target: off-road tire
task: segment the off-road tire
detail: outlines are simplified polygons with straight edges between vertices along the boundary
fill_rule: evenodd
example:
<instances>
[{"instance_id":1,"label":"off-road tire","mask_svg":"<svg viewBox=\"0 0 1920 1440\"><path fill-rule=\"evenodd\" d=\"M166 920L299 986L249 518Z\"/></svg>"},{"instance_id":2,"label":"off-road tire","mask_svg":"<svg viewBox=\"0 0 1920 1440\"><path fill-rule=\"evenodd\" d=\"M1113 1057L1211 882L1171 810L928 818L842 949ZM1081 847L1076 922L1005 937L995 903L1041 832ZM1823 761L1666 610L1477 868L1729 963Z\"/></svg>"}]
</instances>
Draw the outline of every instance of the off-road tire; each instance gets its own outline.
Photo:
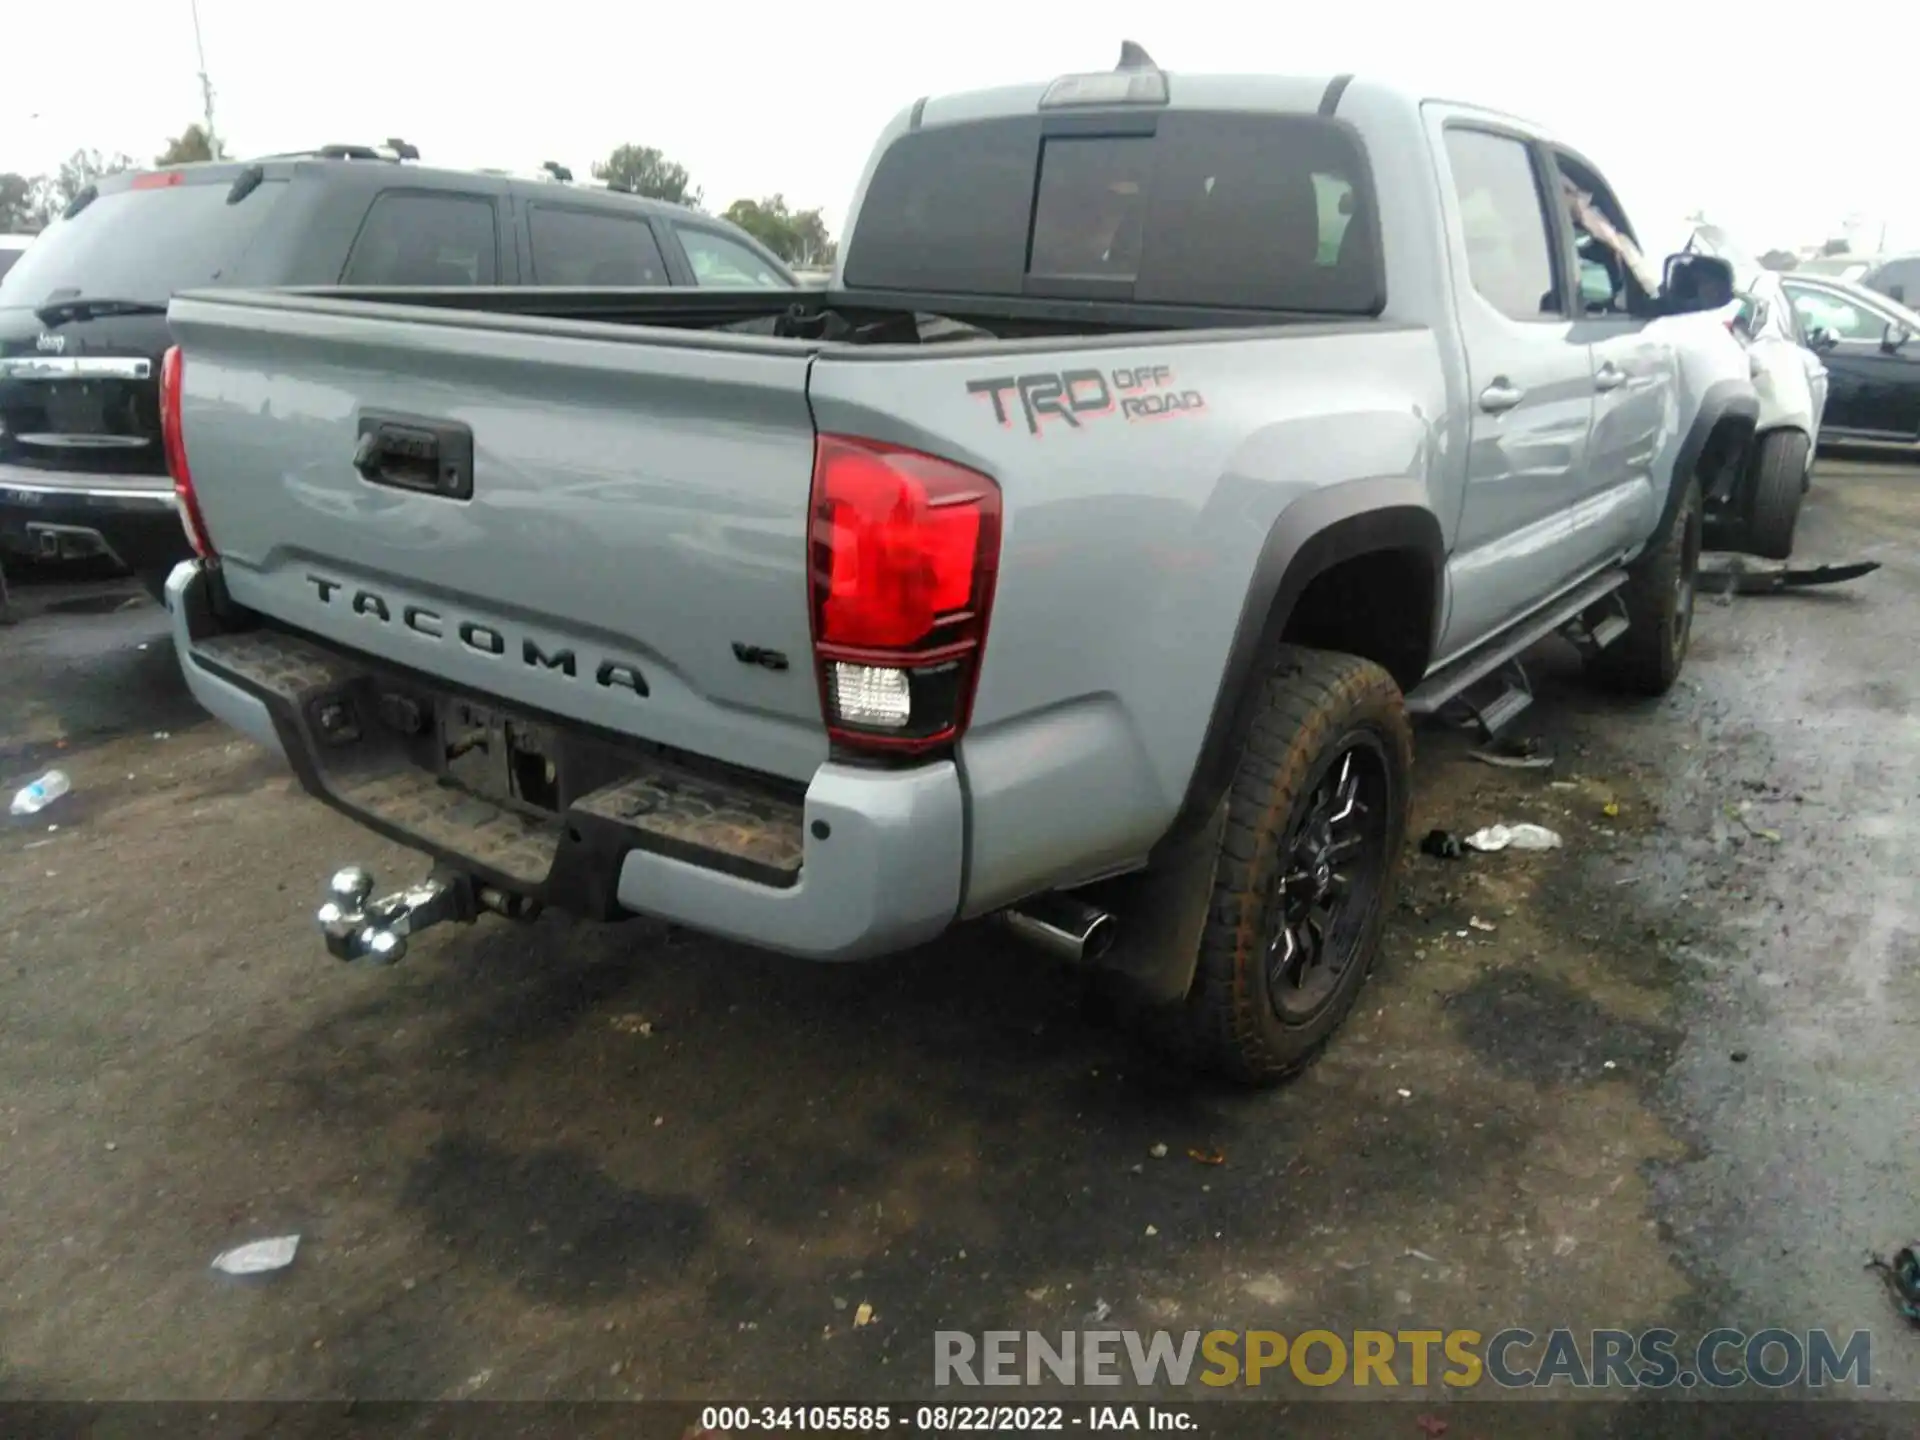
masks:
<instances>
[{"instance_id":1,"label":"off-road tire","mask_svg":"<svg viewBox=\"0 0 1920 1440\"><path fill-rule=\"evenodd\" d=\"M1797 520L1807 487L1809 441L1806 436L1796 430L1771 431L1760 438L1745 535L1748 552L1766 559L1785 560L1791 557Z\"/></svg>"},{"instance_id":2,"label":"off-road tire","mask_svg":"<svg viewBox=\"0 0 1920 1440\"><path fill-rule=\"evenodd\" d=\"M1287 646L1280 649L1263 686L1229 790L1227 818L1193 983L1184 1001L1137 1012L1133 1017L1156 1043L1190 1067L1243 1085L1271 1085L1309 1066L1341 1024L1370 971L1388 911L1406 833L1413 739L1399 688L1384 668L1358 657ZM1270 908L1279 892L1284 847L1300 809L1355 741L1378 748L1386 784L1382 862L1349 959L1321 1007L1303 1024L1284 1023L1269 1000L1268 963Z\"/></svg>"},{"instance_id":3,"label":"off-road tire","mask_svg":"<svg viewBox=\"0 0 1920 1440\"><path fill-rule=\"evenodd\" d=\"M1689 481L1663 535L1630 567L1628 580L1621 592L1630 625L1626 633L1593 657L1589 670L1602 682L1623 693L1649 697L1663 696L1672 686L1684 664L1691 635L1702 530L1702 503L1699 481Z\"/></svg>"}]
</instances>

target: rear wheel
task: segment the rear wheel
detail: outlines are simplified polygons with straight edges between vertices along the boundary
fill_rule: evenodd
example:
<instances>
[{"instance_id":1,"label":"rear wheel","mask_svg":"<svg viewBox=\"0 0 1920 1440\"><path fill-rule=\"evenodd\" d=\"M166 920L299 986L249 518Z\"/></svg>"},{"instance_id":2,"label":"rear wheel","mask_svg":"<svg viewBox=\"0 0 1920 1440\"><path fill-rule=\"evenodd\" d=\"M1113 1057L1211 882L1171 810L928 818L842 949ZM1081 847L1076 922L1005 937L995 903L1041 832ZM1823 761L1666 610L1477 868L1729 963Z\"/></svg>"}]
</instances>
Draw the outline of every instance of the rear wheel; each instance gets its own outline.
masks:
<instances>
[{"instance_id":1,"label":"rear wheel","mask_svg":"<svg viewBox=\"0 0 1920 1440\"><path fill-rule=\"evenodd\" d=\"M1356 657L1284 646L1262 693L1228 796L1228 816L1193 984L1184 1001L1146 1013L1154 1035L1189 1064L1244 1084L1271 1084L1309 1065L1346 1016L1370 971L1387 912L1406 828L1413 741L1399 688L1380 666Z\"/></svg>"},{"instance_id":2,"label":"rear wheel","mask_svg":"<svg viewBox=\"0 0 1920 1440\"><path fill-rule=\"evenodd\" d=\"M1766 433L1759 441L1754 481L1746 531L1748 551L1767 559L1784 560L1791 556L1797 519L1807 487L1810 448L1807 436L1797 431L1783 430Z\"/></svg>"},{"instance_id":3,"label":"rear wheel","mask_svg":"<svg viewBox=\"0 0 1920 1440\"><path fill-rule=\"evenodd\" d=\"M1702 504L1699 482L1690 480L1665 532L1631 568L1621 592L1630 626L1625 634L1593 657L1591 672L1613 688L1632 694L1658 697L1670 690L1684 663L1690 642L1702 532Z\"/></svg>"}]
</instances>

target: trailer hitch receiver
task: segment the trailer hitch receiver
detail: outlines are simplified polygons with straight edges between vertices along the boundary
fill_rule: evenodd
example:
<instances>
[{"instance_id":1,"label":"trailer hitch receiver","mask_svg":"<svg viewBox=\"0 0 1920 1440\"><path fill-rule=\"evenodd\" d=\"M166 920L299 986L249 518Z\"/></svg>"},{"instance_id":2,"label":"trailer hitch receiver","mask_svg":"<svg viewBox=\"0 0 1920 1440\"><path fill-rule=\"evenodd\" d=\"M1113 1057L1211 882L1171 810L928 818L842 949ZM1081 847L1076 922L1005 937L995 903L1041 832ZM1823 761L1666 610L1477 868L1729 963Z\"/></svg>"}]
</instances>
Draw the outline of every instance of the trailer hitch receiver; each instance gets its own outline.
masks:
<instances>
[{"instance_id":1,"label":"trailer hitch receiver","mask_svg":"<svg viewBox=\"0 0 1920 1440\"><path fill-rule=\"evenodd\" d=\"M437 870L421 882L379 899L372 899L375 882L371 872L355 865L336 872L329 883L329 899L320 907L316 917L329 953L339 960L378 966L397 964L406 955L409 937L442 922L476 918L471 886L464 877Z\"/></svg>"}]
</instances>

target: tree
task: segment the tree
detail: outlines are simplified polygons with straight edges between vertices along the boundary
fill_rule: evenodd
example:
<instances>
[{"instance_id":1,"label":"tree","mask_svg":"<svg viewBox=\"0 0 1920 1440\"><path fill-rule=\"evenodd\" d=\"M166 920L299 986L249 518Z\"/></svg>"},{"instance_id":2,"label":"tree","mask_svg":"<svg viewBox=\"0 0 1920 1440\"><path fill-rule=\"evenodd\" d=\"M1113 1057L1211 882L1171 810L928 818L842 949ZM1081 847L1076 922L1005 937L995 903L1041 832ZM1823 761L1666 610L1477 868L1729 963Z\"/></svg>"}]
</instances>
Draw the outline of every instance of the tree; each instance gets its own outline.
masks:
<instances>
[{"instance_id":1,"label":"tree","mask_svg":"<svg viewBox=\"0 0 1920 1440\"><path fill-rule=\"evenodd\" d=\"M1771 271L1782 272L1793 270L1798 264L1797 258L1792 252L1779 249L1772 249L1759 256L1759 262L1762 267Z\"/></svg>"},{"instance_id":2,"label":"tree","mask_svg":"<svg viewBox=\"0 0 1920 1440\"><path fill-rule=\"evenodd\" d=\"M702 198L701 191L692 185L689 173L684 166L670 161L657 148L625 144L613 151L606 161L594 163L591 172L594 178L617 190L698 208Z\"/></svg>"},{"instance_id":3,"label":"tree","mask_svg":"<svg viewBox=\"0 0 1920 1440\"><path fill-rule=\"evenodd\" d=\"M39 229L39 217L35 203L35 182L27 176L16 173L0 173L0 233L31 233Z\"/></svg>"},{"instance_id":4,"label":"tree","mask_svg":"<svg viewBox=\"0 0 1920 1440\"><path fill-rule=\"evenodd\" d=\"M1844 238L1834 238L1825 242L1821 248L1820 255L1830 257L1851 254L1849 241Z\"/></svg>"},{"instance_id":5,"label":"tree","mask_svg":"<svg viewBox=\"0 0 1920 1440\"><path fill-rule=\"evenodd\" d=\"M172 166L227 158L224 147L210 138L204 124L192 123L178 136L170 140L164 150L154 161L157 166Z\"/></svg>"},{"instance_id":6,"label":"tree","mask_svg":"<svg viewBox=\"0 0 1920 1440\"><path fill-rule=\"evenodd\" d=\"M54 174L37 177L32 184L34 210L41 224L46 224L59 217L80 193L101 178L135 168L137 162L123 153L104 154L98 150L76 150Z\"/></svg>"},{"instance_id":7,"label":"tree","mask_svg":"<svg viewBox=\"0 0 1920 1440\"><path fill-rule=\"evenodd\" d=\"M791 211L782 194L758 200L740 199L727 208L724 217L752 235L787 263L806 268L831 264L835 247L818 208L797 212Z\"/></svg>"}]
</instances>

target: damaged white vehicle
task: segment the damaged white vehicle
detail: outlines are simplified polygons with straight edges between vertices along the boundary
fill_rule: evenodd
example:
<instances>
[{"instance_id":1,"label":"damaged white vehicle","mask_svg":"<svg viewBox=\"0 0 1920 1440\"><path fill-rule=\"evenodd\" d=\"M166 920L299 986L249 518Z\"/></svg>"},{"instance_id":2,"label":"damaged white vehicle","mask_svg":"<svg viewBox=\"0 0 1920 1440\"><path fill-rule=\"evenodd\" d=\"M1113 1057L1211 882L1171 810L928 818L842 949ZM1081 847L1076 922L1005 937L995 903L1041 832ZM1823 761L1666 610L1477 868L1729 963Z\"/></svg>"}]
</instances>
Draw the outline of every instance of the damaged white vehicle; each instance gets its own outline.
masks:
<instances>
[{"instance_id":1,"label":"damaged white vehicle","mask_svg":"<svg viewBox=\"0 0 1920 1440\"><path fill-rule=\"evenodd\" d=\"M1766 269L1718 226L1698 225L1684 248L1726 259L1735 269L1737 300L1724 317L1729 328L1745 344L1760 409L1743 510L1710 522L1710 543L1772 559L1789 559L1802 498L1808 488L1829 386L1827 368L1802 331L1802 323L1775 273Z\"/></svg>"}]
</instances>

